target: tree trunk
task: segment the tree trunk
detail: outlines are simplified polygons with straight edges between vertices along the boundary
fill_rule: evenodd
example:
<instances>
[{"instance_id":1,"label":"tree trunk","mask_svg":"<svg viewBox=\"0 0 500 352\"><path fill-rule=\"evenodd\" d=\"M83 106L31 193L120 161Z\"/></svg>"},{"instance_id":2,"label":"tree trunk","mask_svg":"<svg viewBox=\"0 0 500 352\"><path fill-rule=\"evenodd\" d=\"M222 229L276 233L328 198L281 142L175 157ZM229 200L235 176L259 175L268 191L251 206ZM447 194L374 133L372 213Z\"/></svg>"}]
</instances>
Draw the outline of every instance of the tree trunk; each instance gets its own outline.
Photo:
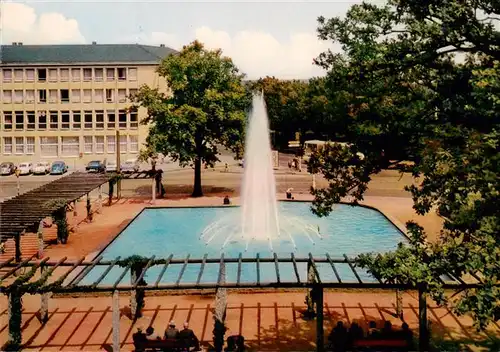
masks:
<instances>
[{"instance_id":1,"label":"tree trunk","mask_svg":"<svg viewBox=\"0 0 500 352\"><path fill-rule=\"evenodd\" d=\"M195 161L194 182L194 187L192 195L192 197L202 197L203 195L201 181L201 170L202 162L200 157L196 157Z\"/></svg>"}]
</instances>

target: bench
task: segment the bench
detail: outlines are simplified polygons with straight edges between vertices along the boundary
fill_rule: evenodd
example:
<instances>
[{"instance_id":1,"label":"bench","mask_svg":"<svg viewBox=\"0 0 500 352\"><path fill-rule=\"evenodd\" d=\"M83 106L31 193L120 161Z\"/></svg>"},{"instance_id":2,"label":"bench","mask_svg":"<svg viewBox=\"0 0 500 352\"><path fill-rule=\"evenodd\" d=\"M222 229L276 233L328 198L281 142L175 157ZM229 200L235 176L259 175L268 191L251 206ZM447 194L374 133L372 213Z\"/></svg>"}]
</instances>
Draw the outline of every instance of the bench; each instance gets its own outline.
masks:
<instances>
[{"instance_id":1,"label":"bench","mask_svg":"<svg viewBox=\"0 0 500 352\"><path fill-rule=\"evenodd\" d=\"M403 339L363 339L361 340L355 340L353 343L353 347L357 350L373 350L380 351L378 350L395 351L407 351L410 347L407 341Z\"/></svg>"},{"instance_id":2,"label":"bench","mask_svg":"<svg viewBox=\"0 0 500 352\"><path fill-rule=\"evenodd\" d=\"M190 344L185 341L176 339L158 339L156 340L138 341L134 341L134 345L135 351L167 351L184 352L190 350Z\"/></svg>"}]
</instances>

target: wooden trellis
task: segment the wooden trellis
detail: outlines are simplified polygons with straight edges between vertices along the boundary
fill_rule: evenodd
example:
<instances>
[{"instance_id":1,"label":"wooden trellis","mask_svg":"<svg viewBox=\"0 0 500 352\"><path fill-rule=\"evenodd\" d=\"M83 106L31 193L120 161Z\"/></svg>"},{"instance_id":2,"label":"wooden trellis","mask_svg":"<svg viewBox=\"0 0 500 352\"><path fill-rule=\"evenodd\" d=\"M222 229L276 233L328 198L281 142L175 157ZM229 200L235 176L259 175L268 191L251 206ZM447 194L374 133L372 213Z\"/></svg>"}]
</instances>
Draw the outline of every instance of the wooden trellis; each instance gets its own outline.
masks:
<instances>
[{"instance_id":1,"label":"wooden trellis","mask_svg":"<svg viewBox=\"0 0 500 352\"><path fill-rule=\"evenodd\" d=\"M139 267L139 275L131 275L132 281L123 283L124 276L135 269L131 267L138 264L117 258L105 261L101 255L89 262L83 257L75 261L68 261L66 257L52 262L49 257L34 262L32 257L18 264L12 258L0 263L0 268L4 273L0 278L0 292L8 295L11 302L10 306L15 307L15 299L27 293L45 295L49 293L106 292L112 293L114 309L118 309L117 299L119 291L130 291L134 301L138 290L141 290L231 289L252 288L301 288L314 290L315 303L317 307L323 307L323 290L327 288L352 289L419 290L420 342L420 350L426 350L428 343L426 293L425 287L402 283L385 282L373 277L364 280L353 260L344 254L342 258L332 258L328 253L323 257L314 257L310 254L304 258L300 258L291 253L290 257L279 257L276 253L270 258L263 258L258 254L254 257L245 257L241 254L236 258L227 258L223 256L209 259L207 254L200 258L191 258L189 254L184 258L175 258L171 255L165 259L158 259L154 256L147 258L140 258ZM451 276L442 277L442 284L444 289L460 291L469 288L481 287L482 283L478 275L474 275L475 279L466 283L464 279ZM202 282L202 277L207 264L219 264L217 281ZM317 312L317 350L323 351L323 310L319 308ZM256 281L251 282L242 282L242 264L255 264ZM169 283L161 283L166 271L170 266L181 266L177 279ZM274 264L275 279L262 282L261 271L262 264ZM83 280L97 267L104 269L101 275L90 284L82 284ZM119 265L122 269L113 284L102 283L107 275ZM313 276L305 281L301 279L298 264L306 263ZM280 271L280 265L288 266L294 274L294 279L285 282ZM199 266L197 273L195 273L196 281L183 280L186 270L194 265ZM149 284L143 281L147 272L156 266L162 266L159 274L149 279ZM342 278L342 272L336 267L340 264L348 265L352 275ZM226 273L229 266L236 266L236 280L228 280ZM331 271L318 270L318 264L325 264ZM33 279L38 268L44 274L37 280ZM19 277L14 275L22 269L29 274ZM118 338L114 337L115 344L114 351L119 349ZM57 268L68 268L64 271L60 270L55 274ZM118 326L114 326L115 335L118 331ZM41 315L46 316L47 312L42 311ZM46 305L41 308L47 310Z\"/></svg>"}]
</instances>

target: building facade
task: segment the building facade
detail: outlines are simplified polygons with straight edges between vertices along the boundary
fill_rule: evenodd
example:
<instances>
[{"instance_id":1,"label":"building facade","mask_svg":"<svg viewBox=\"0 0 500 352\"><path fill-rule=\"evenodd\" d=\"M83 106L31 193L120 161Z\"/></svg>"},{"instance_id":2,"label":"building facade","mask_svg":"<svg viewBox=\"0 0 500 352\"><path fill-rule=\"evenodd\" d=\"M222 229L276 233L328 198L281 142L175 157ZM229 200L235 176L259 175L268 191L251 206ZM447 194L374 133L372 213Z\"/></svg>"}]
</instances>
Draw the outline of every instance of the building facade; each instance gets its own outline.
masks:
<instances>
[{"instance_id":1,"label":"building facade","mask_svg":"<svg viewBox=\"0 0 500 352\"><path fill-rule=\"evenodd\" d=\"M121 160L137 157L139 151L147 136L148 127L140 124L146 113L145 109L131 110L130 99L143 84L167 91L166 82L157 75L156 69L161 59L176 52L164 46L127 45L25 45L18 43L0 47L0 160L14 163L63 160L71 167L80 167L91 160L116 159L117 144L120 144ZM120 135L117 141L116 130Z\"/></svg>"}]
</instances>

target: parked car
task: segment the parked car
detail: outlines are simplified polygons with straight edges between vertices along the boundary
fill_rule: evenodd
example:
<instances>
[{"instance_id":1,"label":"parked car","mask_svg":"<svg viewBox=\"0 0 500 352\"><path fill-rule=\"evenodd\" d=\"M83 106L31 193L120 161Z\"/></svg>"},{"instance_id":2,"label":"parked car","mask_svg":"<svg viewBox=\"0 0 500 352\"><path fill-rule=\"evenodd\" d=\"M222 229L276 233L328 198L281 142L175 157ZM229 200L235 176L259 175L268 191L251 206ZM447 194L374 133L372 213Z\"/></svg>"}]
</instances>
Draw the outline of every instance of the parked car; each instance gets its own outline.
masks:
<instances>
[{"instance_id":1,"label":"parked car","mask_svg":"<svg viewBox=\"0 0 500 352\"><path fill-rule=\"evenodd\" d=\"M106 167L104 163L98 160L94 160L89 162L86 167L86 171L90 173L93 172L101 173L106 171Z\"/></svg>"},{"instance_id":2,"label":"parked car","mask_svg":"<svg viewBox=\"0 0 500 352\"><path fill-rule=\"evenodd\" d=\"M19 174L22 175L29 175L33 173L33 164L29 162L26 162L19 164L18 168L19 170Z\"/></svg>"},{"instance_id":3,"label":"parked car","mask_svg":"<svg viewBox=\"0 0 500 352\"><path fill-rule=\"evenodd\" d=\"M33 169L33 174L38 175L50 174L51 167L50 163L46 161L40 161L36 163Z\"/></svg>"},{"instance_id":4,"label":"parked car","mask_svg":"<svg viewBox=\"0 0 500 352\"><path fill-rule=\"evenodd\" d=\"M64 161L56 161L54 162L53 162L51 167L50 174L54 175L61 174L61 175L67 172L68 171L68 167Z\"/></svg>"},{"instance_id":5,"label":"parked car","mask_svg":"<svg viewBox=\"0 0 500 352\"><path fill-rule=\"evenodd\" d=\"M2 162L4 163L0 164L0 171L1 175L5 175L6 176L15 173L16 168L14 164L11 162Z\"/></svg>"},{"instance_id":6,"label":"parked car","mask_svg":"<svg viewBox=\"0 0 500 352\"><path fill-rule=\"evenodd\" d=\"M106 162L105 166L106 172L117 172L117 165L116 161L112 160L110 160Z\"/></svg>"},{"instance_id":7,"label":"parked car","mask_svg":"<svg viewBox=\"0 0 500 352\"><path fill-rule=\"evenodd\" d=\"M137 160L138 159L128 159L130 160L126 160L122 165L121 163L121 171L124 173L131 173L138 172L140 168L139 163Z\"/></svg>"}]
</instances>

